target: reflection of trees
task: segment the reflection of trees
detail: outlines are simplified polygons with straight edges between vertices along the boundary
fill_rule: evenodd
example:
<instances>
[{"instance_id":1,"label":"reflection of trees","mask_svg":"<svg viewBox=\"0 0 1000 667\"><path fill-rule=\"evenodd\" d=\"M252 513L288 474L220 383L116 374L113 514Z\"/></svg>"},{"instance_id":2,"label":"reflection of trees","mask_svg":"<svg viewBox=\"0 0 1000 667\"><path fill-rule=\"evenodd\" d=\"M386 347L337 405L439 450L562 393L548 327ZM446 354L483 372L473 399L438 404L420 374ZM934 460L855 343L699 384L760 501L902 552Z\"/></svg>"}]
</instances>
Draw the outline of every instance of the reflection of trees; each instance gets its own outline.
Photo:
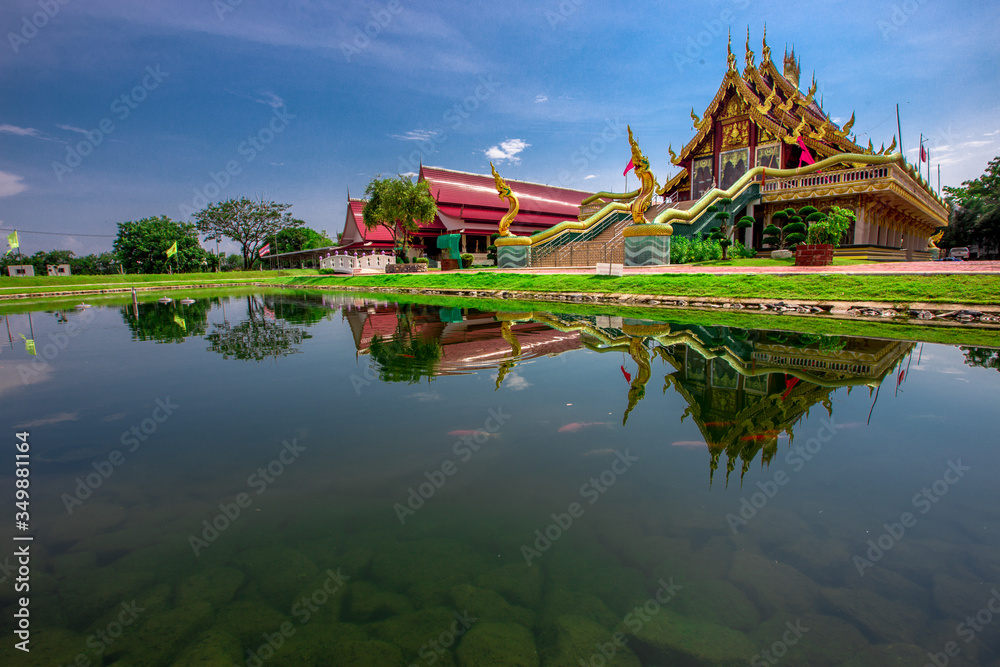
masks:
<instances>
[{"instance_id":1,"label":"reflection of trees","mask_svg":"<svg viewBox=\"0 0 1000 667\"><path fill-rule=\"evenodd\" d=\"M212 305L219 303L219 298L212 299L200 299L189 305L183 305L176 301L166 304L155 302L138 304L139 318L135 318L132 305L122 306L120 310L124 321L132 332L133 340L146 341L150 340L162 343L182 343L186 337L203 335L207 328L207 316Z\"/></svg>"},{"instance_id":2,"label":"reflection of trees","mask_svg":"<svg viewBox=\"0 0 1000 667\"><path fill-rule=\"evenodd\" d=\"M994 348L989 348L960 346L965 356L965 364L969 366L987 368L992 368L1000 371L1000 349Z\"/></svg>"},{"instance_id":3,"label":"reflection of trees","mask_svg":"<svg viewBox=\"0 0 1000 667\"><path fill-rule=\"evenodd\" d=\"M319 297L307 298L303 300L291 300L280 296L267 300L270 308L276 311L279 318L287 322L295 324L311 325L331 316L332 312L322 301Z\"/></svg>"},{"instance_id":4,"label":"reflection of trees","mask_svg":"<svg viewBox=\"0 0 1000 667\"><path fill-rule=\"evenodd\" d=\"M302 341L311 337L303 328L290 325L283 320L278 320L270 309L255 297L247 296L248 319L232 326L227 322L223 324L213 324L212 330L206 337L210 344L208 349L221 354L227 359L249 360L260 361L268 357L275 358L297 353Z\"/></svg>"},{"instance_id":5,"label":"reflection of trees","mask_svg":"<svg viewBox=\"0 0 1000 667\"><path fill-rule=\"evenodd\" d=\"M376 334L371 340L369 348L371 356L379 365L379 378L384 381L416 383L424 376L431 377L442 355L442 345L436 338L426 339L414 333L414 315L410 304L399 304L397 314L397 326L393 337L384 337Z\"/></svg>"}]
</instances>

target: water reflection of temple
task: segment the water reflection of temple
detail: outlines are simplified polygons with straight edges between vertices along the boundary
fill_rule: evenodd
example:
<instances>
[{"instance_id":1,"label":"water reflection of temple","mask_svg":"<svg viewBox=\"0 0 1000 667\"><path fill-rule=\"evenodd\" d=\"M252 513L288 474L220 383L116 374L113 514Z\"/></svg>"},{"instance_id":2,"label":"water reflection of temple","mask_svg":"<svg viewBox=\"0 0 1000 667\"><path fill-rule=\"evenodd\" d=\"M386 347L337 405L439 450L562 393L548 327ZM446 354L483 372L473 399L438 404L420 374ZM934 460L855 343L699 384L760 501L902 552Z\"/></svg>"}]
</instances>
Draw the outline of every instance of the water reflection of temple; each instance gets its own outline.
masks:
<instances>
[{"instance_id":1,"label":"water reflection of temple","mask_svg":"<svg viewBox=\"0 0 1000 667\"><path fill-rule=\"evenodd\" d=\"M513 358L520 362L544 355L554 355L582 347L580 336L574 332L565 333L552 328L541 322L529 321L504 322L494 313L474 309L444 308L414 304L394 304L360 300L342 309L353 334L357 351L362 355L370 354L373 340L404 337L438 345L441 351L429 374L435 376L467 373L479 369L501 368Z\"/></svg>"},{"instance_id":2,"label":"water reflection of temple","mask_svg":"<svg viewBox=\"0 0 1000 667\"><path fill-rule=\"evenodd\" d=\"M498 316L541 322L565 332L578 331L585 346L596 351L625 351L637 367L631 375L623 423L645 395L646 386L653 375L653 361L658 356L671 371L664 376L663 393L671 388L689 404L681 419L693 418L711 455L711 473L713 477L724 452L726 456L726 480L739 464L741 478L759 454L762 465L768 464L776 454L780 437L794 438L794 427L817 403L832 415L831 394L838 388L860 386L875 388L913 347L913 342L734 328L631 321L610 317L560 316L538 312Z\"/></svg>"},{"instance_id":3,"label":"water reflection of temple","mask_svg":"<svg viewBox=\"0 0 1000 667\"><path fill-rule=\"evenodd\" d=\"M832 414L831 394L840 387L866 386L874 390L913 347L913 343L893 340L642 321L610 316L557 315L543 312L492 312L359 301L343 308L360 354L368 354L377 340L410 335L441 349L434 364L422 371L426 376L464 373L479 369L498 369L497 388L517 365L531 358L585 348L598 352L622 352L632 359L625 376L629 384L623 414L623 425L646 395L647 386L659 367L665 370L662 391L674 390L688 404L680 421L690 418L696 423L711 458L710 469L712 478L725 455L726 479L739 466L741 478L758 457L764 466L777 454L779 439L794 440L794 429L815 405ZM408 363L410 359L386 359L384 355L375 359L379 364ZM414 353L396 356L416 357L416 348L405 348Z\"/></svg>"}]
</instances>

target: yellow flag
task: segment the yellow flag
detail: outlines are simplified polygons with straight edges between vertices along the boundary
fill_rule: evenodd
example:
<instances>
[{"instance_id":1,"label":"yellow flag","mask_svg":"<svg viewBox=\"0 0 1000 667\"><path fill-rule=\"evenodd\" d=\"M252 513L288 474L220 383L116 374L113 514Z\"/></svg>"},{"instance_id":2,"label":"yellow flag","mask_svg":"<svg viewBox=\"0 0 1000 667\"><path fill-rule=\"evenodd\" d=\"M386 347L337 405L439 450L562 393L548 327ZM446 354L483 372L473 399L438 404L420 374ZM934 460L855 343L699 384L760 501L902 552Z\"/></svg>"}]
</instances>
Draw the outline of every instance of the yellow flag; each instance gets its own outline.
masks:
<instances>
[{"instance_id":1,"label":"yellow flag","mask_svg":"<svg viewBox=\"0 0 1000 667\"><path fill-rule=\"evenodd\" d=\"M174 322L177 323L186 333L186 323L184 319L175 314L174 317Z\"/></svg>"},{"instance_id":2,"label":"yellow flag","mask_svg":"<svg viewBox=\"0 0 1000 667\"><path fill-rule=\"evenodd\" d=\"M176 254L177 252L177 245L176 241L166 250L166 255L168 258Z\"/></svg>"},{"instance_id":3,"label":"yellow flag","mask_svg":"<svg viewBox=\"0 0 1000 667\"><path fill-rule=\"evenodd\" d=\"M23 334L20 335L25 342L25 346L26 352L32 355L37 356L37 354L34 340L26 338Z\"/></svg>"},{"instance_id":4,"label":"yellow flag","mask_svg":"<svg viewBox=\"0 0 1000 667\"><path fill-rule=\"evenodd\" d=\"M16 230L8 234L7 240L9 248L6 254L8 254L14 250L14 249L19 248L19 243L17 234Z\"/></svg>"}]
</instances>

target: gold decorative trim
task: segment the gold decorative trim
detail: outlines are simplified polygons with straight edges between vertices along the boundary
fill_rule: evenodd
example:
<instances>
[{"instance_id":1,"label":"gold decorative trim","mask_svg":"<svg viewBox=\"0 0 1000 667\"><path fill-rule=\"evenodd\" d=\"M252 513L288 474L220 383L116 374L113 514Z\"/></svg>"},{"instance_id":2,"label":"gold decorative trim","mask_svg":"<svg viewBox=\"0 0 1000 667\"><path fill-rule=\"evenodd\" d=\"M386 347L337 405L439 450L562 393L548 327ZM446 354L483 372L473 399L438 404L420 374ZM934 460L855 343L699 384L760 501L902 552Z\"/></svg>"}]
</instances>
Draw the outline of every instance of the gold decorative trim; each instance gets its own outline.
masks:
<instances>
[{"instance_id":1,"label":"gold decorative trim","mask_svg":"<svg viewBox=\"0 0 1000 667\"><path fill-rule=\"evenodd\" d=\"M638 225L633 225L625 228L621 234L625 237L658 236L671 236L673 233L673 227L669 224L653 223Z\"/></svg>"}]
</instances>

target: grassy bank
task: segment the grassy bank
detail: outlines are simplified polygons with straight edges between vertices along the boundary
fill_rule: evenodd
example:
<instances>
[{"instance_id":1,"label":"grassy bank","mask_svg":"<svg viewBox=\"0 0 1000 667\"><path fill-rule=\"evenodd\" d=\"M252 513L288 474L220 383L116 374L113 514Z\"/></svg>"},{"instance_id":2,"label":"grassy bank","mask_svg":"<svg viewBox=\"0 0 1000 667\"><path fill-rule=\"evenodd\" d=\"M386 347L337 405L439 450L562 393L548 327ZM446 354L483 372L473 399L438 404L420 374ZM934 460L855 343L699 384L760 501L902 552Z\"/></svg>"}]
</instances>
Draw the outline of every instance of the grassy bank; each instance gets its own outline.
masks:
<instances>
[{"instance_id":1,"label":"grassy bank","mask_svg":"<svg viewBox=\"0 0 1000 667\"><path fill-rule=\"evenodd\" d=\"M1000 275L887 276L851 275L812 275L778 276L763 274L669 274L616 277L589 275L542 275L481 272L467 273L357 276L353 277L325 276L280 278L275 282L305 286L388 287L410 289L451 289L613 293L705 298L794 299L829 301L877 301L903 303L926 302L1000 305Z\"/></svg>"},{"instance_id":2,"label":"grassy bank","mask_svg":"<svg viewBox=\"0 0 1000 667\"><path fill-rule=\"evenodd\" d=\"M0 277L0 296L7 294L43 294L49 292L78 291L138 287L168 287L186 285L217 284L221 285L243 282L267 282L295 277L319 276L317 270L297 270L269 271L248 271L213 273L159 274L134 274L53 276L39 276L20 278Z\"/></svg>"}]
</instances>

